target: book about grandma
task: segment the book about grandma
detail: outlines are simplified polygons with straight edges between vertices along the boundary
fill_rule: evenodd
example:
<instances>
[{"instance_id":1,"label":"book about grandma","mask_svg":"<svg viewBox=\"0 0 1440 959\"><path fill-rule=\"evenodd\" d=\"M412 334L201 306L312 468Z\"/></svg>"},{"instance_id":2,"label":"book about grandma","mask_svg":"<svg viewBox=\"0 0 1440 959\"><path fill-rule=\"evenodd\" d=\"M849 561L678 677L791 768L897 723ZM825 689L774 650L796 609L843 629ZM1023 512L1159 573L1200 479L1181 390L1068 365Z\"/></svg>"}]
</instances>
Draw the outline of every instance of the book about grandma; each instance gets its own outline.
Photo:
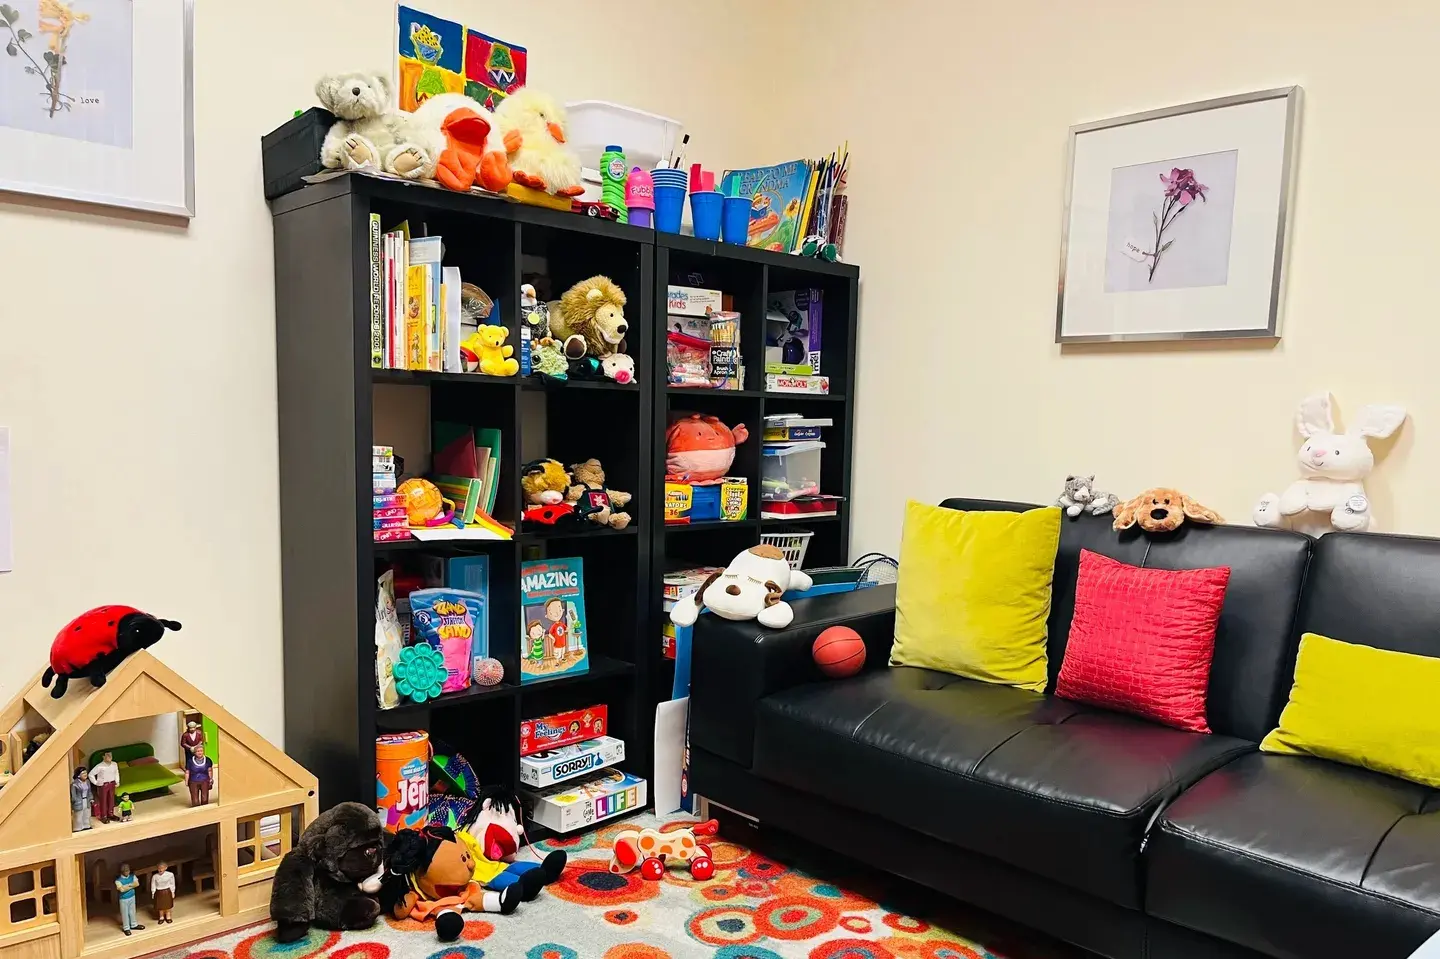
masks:
<instances>
[{"instance_id":1,"label":"book about grandma","mask_svg":"<svg viewBox=\"0 0 1440 959\"><path fill-rule=\"evenodd\" d=\"M584 599L583 560L576 557L522 563L520 580L521 610L521 683L529 683L585 673L589 667Z\"/></svg>"}]
</instances>

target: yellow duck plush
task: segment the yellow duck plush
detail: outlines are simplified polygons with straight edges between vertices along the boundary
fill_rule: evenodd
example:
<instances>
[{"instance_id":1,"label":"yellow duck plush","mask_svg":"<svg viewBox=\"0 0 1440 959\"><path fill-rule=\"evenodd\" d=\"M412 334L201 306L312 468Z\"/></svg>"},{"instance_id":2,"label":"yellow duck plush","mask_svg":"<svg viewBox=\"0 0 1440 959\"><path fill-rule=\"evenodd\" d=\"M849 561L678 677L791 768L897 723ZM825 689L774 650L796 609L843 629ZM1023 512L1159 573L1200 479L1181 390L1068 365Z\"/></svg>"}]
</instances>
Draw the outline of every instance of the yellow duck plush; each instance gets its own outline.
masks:
<instances>
[{"instance_id":1,"label":"yellow duck plush","mask_svg":"<svg viewBox=\"0 0 1440 959\"><path fill-rule=\"evenodd\" d=\"M472 354L478 361L478 372L495 376L515 376L518 372L519 366L518 361L513 358L514 348L504 343L509 333L508 328L502 326L482 324L461 343L462 353Z\"/></svg>"},{"instance_id":2,"label":"yellow duck plush","mask_svg":"<svg viewBox=\"0 0 1440 959\"><path fill-rule=\"evenodd\" d=\"M557 196L572 197L582 194L580 161L565 146L566 111L551 97L526 86L503 100L494 110L494 117L503 141L514 183Z\"/></svg>"}]
</instances>

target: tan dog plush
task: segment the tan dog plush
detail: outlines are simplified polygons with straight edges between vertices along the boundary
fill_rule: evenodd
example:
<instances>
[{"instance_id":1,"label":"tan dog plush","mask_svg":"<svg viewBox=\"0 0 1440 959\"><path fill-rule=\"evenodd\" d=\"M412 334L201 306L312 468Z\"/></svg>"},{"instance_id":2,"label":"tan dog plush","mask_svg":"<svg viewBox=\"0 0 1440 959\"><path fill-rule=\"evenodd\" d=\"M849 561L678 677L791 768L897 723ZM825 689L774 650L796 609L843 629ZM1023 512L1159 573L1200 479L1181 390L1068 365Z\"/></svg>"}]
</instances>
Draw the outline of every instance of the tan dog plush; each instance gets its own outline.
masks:
<instances>
[{"instance_id":1,"label":"tan dog plush","mask_svg":"<svg viewBox=\"0 0 1440 959\"><path fill-rule=\"evenodd\" d=\"M1113 529L1122 530L1138 524L1146 532L1169 532L1178 528L1187 518L1193 521L1211 524L1223 523L1222 518L1214 511L1201 505L1190 497L1176 490L1168 488L1153 488L1143 492L1134 498L1115 507Z\"/></svg>"},{"instance_id":2,"label":"tan dog plush","mask_svg":"<svg viewBox=\"0 0 1440 959\"><path fill-rule=\"evenodd\" d=\"M722 618L737 621L755 619L762 625L772 628L784 628L793 621L793 609L781 599L785 591L809 589L814 583L802 570L792 570L779 549L762 543L737 555L725 569L710 576L695 593L677 603L671 613L672 622L681 626L694 625L702 608L707 608Z\"/></svg>"}]
</instances>

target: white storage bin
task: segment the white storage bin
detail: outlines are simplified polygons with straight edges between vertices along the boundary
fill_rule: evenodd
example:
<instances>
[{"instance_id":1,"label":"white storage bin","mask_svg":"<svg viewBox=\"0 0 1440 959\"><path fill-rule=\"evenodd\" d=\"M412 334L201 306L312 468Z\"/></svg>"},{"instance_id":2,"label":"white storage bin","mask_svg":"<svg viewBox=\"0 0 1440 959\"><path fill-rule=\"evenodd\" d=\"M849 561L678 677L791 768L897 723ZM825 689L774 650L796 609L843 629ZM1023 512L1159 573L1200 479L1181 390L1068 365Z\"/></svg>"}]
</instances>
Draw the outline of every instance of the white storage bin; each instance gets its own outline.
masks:
<instances>
[{"instance_id":1,"label":"white storage bin","mask_svg":"<svg viewBox=\"0 0 1440 959\"><path fill-rule=\"evenodd\" d=\"M626 155L627 167L639 166L646 170L654 169L673 151L682 125L679 121L618 104L595 100L566 103L568 144L575 151L583 166L599 170L601 154L607 145L619 145Z\"/></svg>"},{"instance_id":2,"label":"white storage bin","mask_svg":"<svg viewBox=\"0 0 1440 959\"><path fill-rule=\"evenodd\" d=\"M780 444L766 444L762 450L762 500L786 502L805 495L819 494L821 455L825 442L811 441Z\"/></svg>"}]
</instances>

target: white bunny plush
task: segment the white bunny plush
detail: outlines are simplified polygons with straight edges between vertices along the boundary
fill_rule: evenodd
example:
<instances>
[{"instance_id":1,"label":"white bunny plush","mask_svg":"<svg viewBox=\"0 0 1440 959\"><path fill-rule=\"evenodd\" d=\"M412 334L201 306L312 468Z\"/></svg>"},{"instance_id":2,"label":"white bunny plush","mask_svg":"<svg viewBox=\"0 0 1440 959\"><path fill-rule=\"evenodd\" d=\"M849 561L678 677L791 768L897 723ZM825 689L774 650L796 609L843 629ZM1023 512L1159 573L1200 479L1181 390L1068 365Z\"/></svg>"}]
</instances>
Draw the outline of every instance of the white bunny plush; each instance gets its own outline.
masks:
<instances>
[{"instance_id":1,"label":"white bunny plush","mask_svg":"<svg viewBox=\"0 0 1440 959\"><path fill-rule=\"evenodd\" d=\"M1375 462L1366 438L1391 436L1403 423L1407 414L1403 407L1391 405L1370 405L1363 407L1348 431L1336 433L1329 392L1312 395L1301 402L1297 417L1297 429L1305 439L1297 455L1302 477L1278 496L1267 492L1253 510L1253 520L1258 527L1286 527L1319 536L1332 530L1363 531L1371 524L1370 504L1362 481L1371 471Z\"/></svg>"}]
</instances>

